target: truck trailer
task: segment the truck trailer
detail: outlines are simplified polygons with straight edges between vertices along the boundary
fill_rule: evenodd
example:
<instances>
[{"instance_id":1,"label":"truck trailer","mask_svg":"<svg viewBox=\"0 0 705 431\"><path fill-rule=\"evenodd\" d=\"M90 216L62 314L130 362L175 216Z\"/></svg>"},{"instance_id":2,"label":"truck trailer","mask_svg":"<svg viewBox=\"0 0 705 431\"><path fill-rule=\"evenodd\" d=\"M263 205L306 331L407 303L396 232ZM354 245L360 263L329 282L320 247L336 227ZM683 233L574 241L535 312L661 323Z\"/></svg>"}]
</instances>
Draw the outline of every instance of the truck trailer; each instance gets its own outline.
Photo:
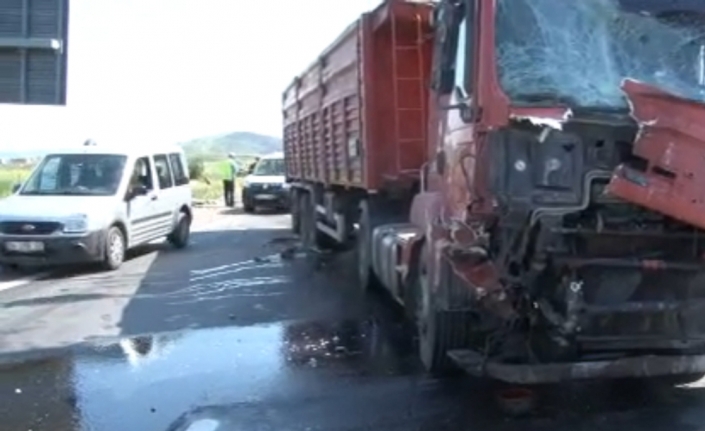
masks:
<instances>
[{"instance_id":1,"label":"truck trailer","mask_svg":"<svg viewBox=\"0 0 705 431\"><path fill-rule=\"evenodd\" d=\"M282 94L286 175L291 187L292 228L308 248L355 249L360 289L382 288L404 308L417 329L419 357L429 373L442 374L457 366L474 374L523 385L593 378L657 378L680 383L700 379L705 372L705 160L705 72L704 1L598 0L559 3L552 0L443 0L433 3L405 0L389 0L359 17Z\"/></svg>"}]
</instances>

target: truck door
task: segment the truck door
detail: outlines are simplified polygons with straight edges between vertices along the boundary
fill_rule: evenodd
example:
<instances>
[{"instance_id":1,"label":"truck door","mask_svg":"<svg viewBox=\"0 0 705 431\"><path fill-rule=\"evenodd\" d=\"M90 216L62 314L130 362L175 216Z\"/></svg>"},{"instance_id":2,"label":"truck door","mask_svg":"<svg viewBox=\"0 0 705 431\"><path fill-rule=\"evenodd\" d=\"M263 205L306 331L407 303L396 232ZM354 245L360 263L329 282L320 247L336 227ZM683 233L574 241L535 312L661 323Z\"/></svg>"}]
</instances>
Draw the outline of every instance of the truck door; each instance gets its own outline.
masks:
<instances>
[{"instance_id":1,"label":"truck door","mask_svg":"<svg viewBox=\"0 0 705 431\"><path fill-rule=\"evenodd\" d=\"M438 133L435 158L430 176L437 176L442 186L446 208L454 218L464 218L468 207L476 198L474 188L476 158L480 149L475 137L475 121L479 118L476 101L473 95L475 77L474 68L476 48L476 0L442 2L437 13L436 46L436 57L434 63L434 88L436 92L438 111Z\"/></svg>"}]
</instances>

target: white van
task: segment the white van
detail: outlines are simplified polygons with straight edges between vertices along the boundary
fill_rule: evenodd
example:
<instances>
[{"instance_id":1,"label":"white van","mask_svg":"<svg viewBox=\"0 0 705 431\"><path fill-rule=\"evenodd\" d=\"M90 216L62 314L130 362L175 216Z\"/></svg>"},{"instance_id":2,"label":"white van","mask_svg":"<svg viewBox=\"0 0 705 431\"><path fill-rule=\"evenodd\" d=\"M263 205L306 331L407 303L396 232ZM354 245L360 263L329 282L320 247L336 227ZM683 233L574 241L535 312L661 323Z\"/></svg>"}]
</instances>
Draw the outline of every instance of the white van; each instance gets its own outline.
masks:
<instances>
[{"instance_id":1,"label":"white van","mask_svg":"<svg viewBox=\"0 0 705 431\"><path fill-rule=\"evenodd\" d=\"M244 178L241 198L243 203L244 211L249 213L254 212L257 207L268 207L271 209L288 209L290 204L290 189L289 185L286 181L284 156L283 152L277 152L261 157L254 165L251 172Z\"/></svg>"},{"instance_id":2,"label":"white van","mask_svg":"<svg viewBox=\"0 0 705 431\"><path fill-rule=\"evenodd\" d=\"M178 249L188 245L192 215L192 197L187 162L182 149L177 146L156 147L151 149L137 148L130 150L105 147L88 141L84 146L66 151L54 152L45 156L22 185L16 187L14 194L0 202L0 263L4 266L38 266L90 262L99 262L108 270L117 269L122 264L127 250L142 244L165 237Z\"/></svg>"}]
</instances>

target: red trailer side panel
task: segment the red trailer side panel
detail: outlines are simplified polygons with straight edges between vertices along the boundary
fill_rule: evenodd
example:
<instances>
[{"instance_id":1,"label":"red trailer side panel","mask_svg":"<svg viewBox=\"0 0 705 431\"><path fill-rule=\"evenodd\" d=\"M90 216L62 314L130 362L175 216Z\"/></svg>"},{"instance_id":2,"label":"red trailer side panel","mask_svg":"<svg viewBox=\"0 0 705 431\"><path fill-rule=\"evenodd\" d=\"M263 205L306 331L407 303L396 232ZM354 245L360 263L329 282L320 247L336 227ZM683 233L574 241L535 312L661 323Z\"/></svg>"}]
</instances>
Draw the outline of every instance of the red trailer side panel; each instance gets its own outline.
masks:
<instances>
[{"instance_id":1,"label":"red trailer side panel","mask_svg":"<svg viewBox=\"0 0 705 431\"><path fill-rule=\"evenodd\" d=\"M319 60L298 77L283 94L284 146L288 177L294 180L305 180L331 185L356 187L374 191L393 186L410 184L417 177L426 155L428 102L432 49L432 41L429 20L432 8L429 4L399 0L388 0L375 10L363 15L354 23L320 56Z\"/></svg>"}]
</instances>

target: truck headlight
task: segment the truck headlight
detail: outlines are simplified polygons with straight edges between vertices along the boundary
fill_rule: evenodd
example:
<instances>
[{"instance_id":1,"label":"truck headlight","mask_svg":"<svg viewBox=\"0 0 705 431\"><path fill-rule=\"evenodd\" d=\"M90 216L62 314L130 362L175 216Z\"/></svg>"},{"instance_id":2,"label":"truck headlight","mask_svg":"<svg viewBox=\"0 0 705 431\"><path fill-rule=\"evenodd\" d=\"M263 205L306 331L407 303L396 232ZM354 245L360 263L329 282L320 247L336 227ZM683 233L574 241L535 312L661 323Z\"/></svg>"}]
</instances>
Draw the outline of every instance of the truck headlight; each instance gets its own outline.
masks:
<instances>
[{"instance_id":1,"label":"truck headlight","mask_svg":"<svg viewBox=\"0 0 705 431\"><path fill-rule=\"evenodd\" d=\"M88 231L88 222L86 214L78 214L68 218L64 222L63 233L82 233Z\"/></svg>"}]
</instances>

